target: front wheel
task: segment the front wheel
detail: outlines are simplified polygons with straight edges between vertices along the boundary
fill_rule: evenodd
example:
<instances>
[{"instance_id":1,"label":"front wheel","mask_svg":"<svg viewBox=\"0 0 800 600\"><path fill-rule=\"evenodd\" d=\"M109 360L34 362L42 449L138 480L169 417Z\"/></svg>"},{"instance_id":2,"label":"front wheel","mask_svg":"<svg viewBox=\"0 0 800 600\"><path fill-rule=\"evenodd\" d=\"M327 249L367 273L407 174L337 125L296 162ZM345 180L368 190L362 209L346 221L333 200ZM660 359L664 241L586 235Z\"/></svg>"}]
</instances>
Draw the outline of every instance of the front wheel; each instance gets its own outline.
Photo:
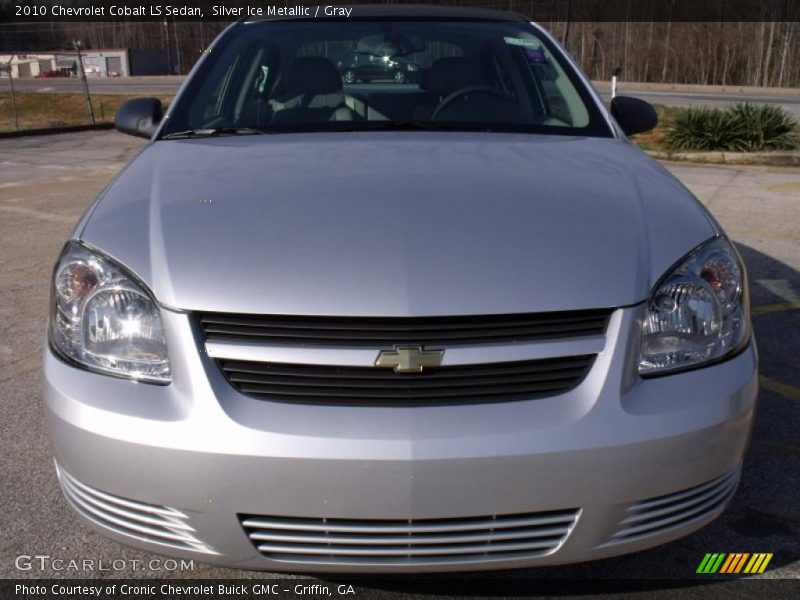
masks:
<instances>
[{"instance_id":1,"label":"front wheel","mask_svg":"<svg viewBox=\"0 0 800 600\"><path fill-rule=\"evenodd\" d=\"M393 77L394 82L400 84L404 83L406 80L406 76L404 72L402 71L395 71Z\"/></svg>"},{"instance_id":2,"label":"front wheel","mask_svg":"<svg viewBox=\"0 0 800 600\"><path fill-rule=\"evenodd\" d=\"M351 70L349 70L344 73L343 78L344 82L349 84L350 83L354 83L356 80L355 72Z\"/></svg>"}]
</instances>

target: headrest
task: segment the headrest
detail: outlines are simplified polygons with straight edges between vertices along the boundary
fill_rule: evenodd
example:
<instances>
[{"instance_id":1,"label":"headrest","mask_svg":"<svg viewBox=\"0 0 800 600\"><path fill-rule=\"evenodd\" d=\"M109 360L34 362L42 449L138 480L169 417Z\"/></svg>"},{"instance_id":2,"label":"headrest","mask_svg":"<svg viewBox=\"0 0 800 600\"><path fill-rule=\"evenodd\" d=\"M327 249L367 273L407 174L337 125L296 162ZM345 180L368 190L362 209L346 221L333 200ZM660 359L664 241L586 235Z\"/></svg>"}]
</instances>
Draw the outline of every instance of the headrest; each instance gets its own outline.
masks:
<instances>
[{"instance_id":1,"label":"headrest","mask_svg":"<svg viewBox=\"0 0 800 600\"><path fill-rule=\"evenodd\" d=\"M298 57L290 64L287 75L287 92L295 94L329 94L338 92L342 90L342 82L341 77L333 63L328 59L321 57Z\"/></svg>"},{"instance_id":2,"label":"headrest","mask_svg":"<svg viewBox=\"0 0 800 600\"><path fill-rule=\"evenodd\" d=\"M422 86L430 92L439 96L445 96L464 88L485 85L485 80L477 63L462 57L446 57L434 61L425 76Z\"/></svg>"}]
</instances>

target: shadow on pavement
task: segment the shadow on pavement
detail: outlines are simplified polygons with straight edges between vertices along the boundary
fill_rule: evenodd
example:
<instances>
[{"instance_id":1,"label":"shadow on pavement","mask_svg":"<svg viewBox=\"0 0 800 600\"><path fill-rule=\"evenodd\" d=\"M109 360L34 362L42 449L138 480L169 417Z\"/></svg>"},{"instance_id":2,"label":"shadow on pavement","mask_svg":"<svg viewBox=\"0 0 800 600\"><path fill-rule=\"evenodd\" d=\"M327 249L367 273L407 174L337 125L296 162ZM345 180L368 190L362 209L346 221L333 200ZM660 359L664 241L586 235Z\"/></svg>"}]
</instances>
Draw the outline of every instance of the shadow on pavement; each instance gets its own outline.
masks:
<instances>
[{"instance_id":1,"label":"shadow on pavement","mask_svg":"<svg viewBox=\"0 0 800 600\"><path fill-rule=\"evenodd\" d=\"M735 583L749 577L697 575L696 570L706 552L770 552L774 554L768 570L798 562L800 558L800 448L800 398L792 399L762 386L752 440L745 460L740 486L730 505L719 519L688 537L643 552L591 562L546 568L435 576L371 578L357 583L376 591L441 595L582 595L590 593L646 592L677 590L681 588ZM737 245L748 270L754 314L754 328L760 354L760 372L773 381L800 388L800 361L796 358L800 347L800 310L775 306L787 302L768 288L800 290L800 272L747 246ZM787 579L747 584L746 595L766 594L770 597L782 596L789 591ZM324 577L334 586L347 581ZM774 280L786 282L779 284L758 282ZM759 312L769 306L769 312Z\"/></svg>"}]
</instances>

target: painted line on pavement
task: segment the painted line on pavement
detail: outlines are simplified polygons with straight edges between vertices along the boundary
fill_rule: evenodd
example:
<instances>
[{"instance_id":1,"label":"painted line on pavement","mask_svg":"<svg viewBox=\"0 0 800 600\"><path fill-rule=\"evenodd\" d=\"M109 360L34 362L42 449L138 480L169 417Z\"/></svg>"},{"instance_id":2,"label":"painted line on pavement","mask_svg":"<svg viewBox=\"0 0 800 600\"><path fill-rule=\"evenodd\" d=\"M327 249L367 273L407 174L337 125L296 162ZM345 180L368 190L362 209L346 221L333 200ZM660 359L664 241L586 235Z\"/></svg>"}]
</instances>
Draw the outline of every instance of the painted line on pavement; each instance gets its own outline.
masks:
<instances>
[{"instance_id":1,"label":"painted line on pavement","mask_svg":"<svg viewBox=\"0 0 800 600\"><path fill-rule=\"evenodd\" d=\"M754 281L766 289L774 295L783 300L788 304L792 304L800 301L800 297L788 280L784 279L759 279Z\"/></svg>"},{"instance_id":2,"label":"painted line on pavement","mask_svg":"<svg viewBox=\"0 0 800 600\"><path fill-rule=\"evenodd\" d=\"M795 386L774 380L763 375L759 375L759 383L760 387L777 394L787 399L794 400L800 400L800 388Z\"/></svg>"},{"instance_id":3,"label":"painted line on pavement","mask_svg":"<svg viewBox=\"0 0 800 600\"><path fill-rule=\"evenodd\" d=\"M779 303L767 305L763 305L752 307L751 312L753 316L759 316L779 312L796 310L800 310L800 300L792 303Z\"/></svg>"}]
</instances>

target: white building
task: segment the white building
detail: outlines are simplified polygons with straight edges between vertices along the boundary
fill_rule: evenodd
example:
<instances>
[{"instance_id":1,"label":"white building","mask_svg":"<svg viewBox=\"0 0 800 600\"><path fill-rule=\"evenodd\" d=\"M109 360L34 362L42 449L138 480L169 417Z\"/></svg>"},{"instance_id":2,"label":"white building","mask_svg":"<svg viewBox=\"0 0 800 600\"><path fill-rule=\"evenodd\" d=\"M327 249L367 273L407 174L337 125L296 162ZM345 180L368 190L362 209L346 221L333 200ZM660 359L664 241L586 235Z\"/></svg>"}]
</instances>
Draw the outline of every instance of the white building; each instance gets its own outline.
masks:
<instances>
[{"instance_id":1,"label":"white building","mask_svg":"<svg viewBox=\"0 0 800 600\"><path fill-rule=\"evenodd\" d=\"M11 75L15 78L35 77L41 73L55 70L55 55L51 53L16 53L12 54L0 54L0 77L8 78L10 69Z\"/></svg>"},{"instance_id":2,"label":"white building","mask_svg":"<svg viewBox=\"0 0 800 600\"><path fill-rule=\"evenodd\" d=\"M128 51L124 49L97 49L95 50L86 50L81 52L85 72L87 77L126 77L130 75ZM57 55L60 57L71 57L73 61L77 61L77 53L66 53Z\"/></svg>"},{"instance_id":3,"label":"white building","mask_svg":"<svg viewBox=\"0 0 800 600\"><path fill-rule=\"evenodd\" d=\"M79 65L77 51L62 51L54 53L16 53L0 54L0 77L9 77L9 67L11 74L14 78L27 78L34 77L49 71L61 71L68 76L79 76ZM124 49L93 49L81 51L84 70L87 77L127 77L130 73L128 51Z\"/></svg>"}]
</instances>

